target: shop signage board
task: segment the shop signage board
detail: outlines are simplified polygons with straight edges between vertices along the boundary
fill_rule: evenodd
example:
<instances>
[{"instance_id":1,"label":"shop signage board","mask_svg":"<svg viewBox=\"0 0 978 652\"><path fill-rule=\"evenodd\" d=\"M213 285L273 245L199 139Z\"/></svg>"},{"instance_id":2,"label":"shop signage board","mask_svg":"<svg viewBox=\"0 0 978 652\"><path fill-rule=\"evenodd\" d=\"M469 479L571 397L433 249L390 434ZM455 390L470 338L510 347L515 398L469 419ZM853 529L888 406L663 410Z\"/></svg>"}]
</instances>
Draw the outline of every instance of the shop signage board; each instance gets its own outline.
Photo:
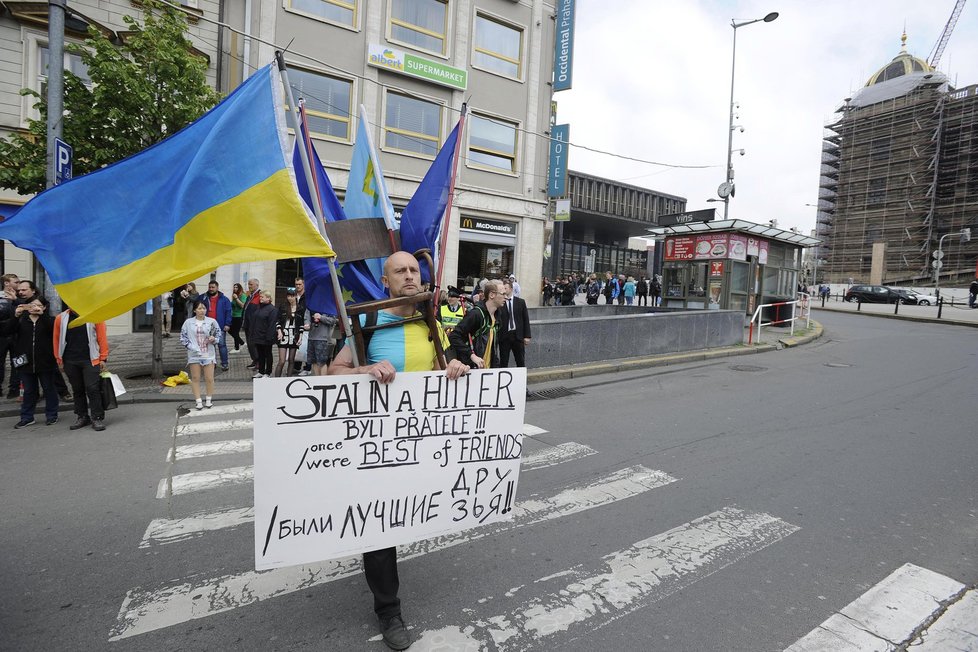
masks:
<instances>
[{"instance_id":1,"label":"shop signage board","mask_svg":"<svg viewBox=\"0 0 978 652\"><path fill-rule=\"evenodd\" d=\"M723 259L727 257L728 251L728 234L724 233L710 233L697 235L694 255L694 259L699 260L704 260Z\"/></svg>"},{"instance_id":2,"label":"shop signage board","mask_svg":"<svg viewBox=\"0 0 978 652\"><path fill-rule=\"evenodd\" d=\"M556 201L554 221L566 222L571 220L571 203L569 199L562 199Z\"/></svg>"},{"instance_id":3,"label":"shop signage board","mask_svg":"<svg viewBox=\"0 0 978 652\"><path fill-rule=\"evenodd\" d=\"M449 66L441 62L428 59L393 48L380 45L370 44L368 50L368 65L388 70L396 73L446 86L458 90L465 90L467 86L467 70Z\"/></svg>"},{"instance_id":4,"label":"shop signage board","mask_svg":"<svg viewBox=\"0 0 978 652\"><path fill-rule=\"evenodd\" d=\"M739 234L730 234L729 239L729 253L728 258L732 260L745 261L747 260L747 237Z\"/></svg>"},{"instance_id":5,"label":"shop signage board","mask_svg":"<svg viewBox=\"0 0 978 652\"><path fill-rule=\"evenodd\" d=\"M515 223L466 216L461 217L460 228L474 231L478 231L497 234L516 236L517 228Z\"/></svg>"},{"instance_id":6,"label":"shop signage board","mask_svg":"<svg viewBox=\"0 0 978 652\"><path fill-rule=\"evenodd\" d=\"M656 218L656 224L661 227L692 223L695 222L705 222L714 221L716 214L716 209L704 209L679 213L661 215Z\"/></svg>"},{"instance_id":7,"label":"shop signage board","mask_svg":"<svg viewBox=\"0 0 978 652\"><path fill-rule=\"evenodd\" d=\"M451 534L513 517L522 450L526 387L526 369L474 370L457 380L448 380L444 371L398 373L390 384L381 384L369 375L261 379L256 387L254 438L255 546L256 569L263 570L330 559Z\"/></svg>"},{"instance_id":8,"label":"shop signage board","mask_svg":"<svg viewBox=\"0 0 978 652\"><path fill-rule=\"evenodd\" d=\"M697 241L695 236L677 236L668 238L665 240L665 261L683 261L694 259Z\"/></svg>"},{"instance_id":9,"label":"shop signage board","mask_svg":"<svg viewBox=\"0 0 978 652\"><path fill-rule=\"evenodd\" d=\"M724 265L723 261L712 261L710 269L710 277L722 277Z\"/></svg>"}]
</instances>

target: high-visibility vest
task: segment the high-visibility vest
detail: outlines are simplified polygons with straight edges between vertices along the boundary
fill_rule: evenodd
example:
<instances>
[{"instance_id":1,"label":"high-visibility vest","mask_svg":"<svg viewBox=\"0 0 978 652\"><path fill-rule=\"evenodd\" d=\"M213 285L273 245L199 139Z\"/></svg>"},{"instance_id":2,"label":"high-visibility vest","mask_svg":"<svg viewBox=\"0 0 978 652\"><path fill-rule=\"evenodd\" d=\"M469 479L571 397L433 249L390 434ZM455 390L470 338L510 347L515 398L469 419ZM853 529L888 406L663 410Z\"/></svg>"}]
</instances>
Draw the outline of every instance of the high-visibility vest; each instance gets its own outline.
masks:
<instances>
[{"instance_id":1,"label":"high-visibility vest","mask_svg":"<svg viewBox=\"0 0 978 652\"><path fill-rule=\"evenodd\" d=\"M465 313L464 308L460 305L458 309L454 311L452 310L450 305L447 304L440 307L440 319L442 326L446 331L451 330L461 321Z\"/></svg>"}]
</instances>

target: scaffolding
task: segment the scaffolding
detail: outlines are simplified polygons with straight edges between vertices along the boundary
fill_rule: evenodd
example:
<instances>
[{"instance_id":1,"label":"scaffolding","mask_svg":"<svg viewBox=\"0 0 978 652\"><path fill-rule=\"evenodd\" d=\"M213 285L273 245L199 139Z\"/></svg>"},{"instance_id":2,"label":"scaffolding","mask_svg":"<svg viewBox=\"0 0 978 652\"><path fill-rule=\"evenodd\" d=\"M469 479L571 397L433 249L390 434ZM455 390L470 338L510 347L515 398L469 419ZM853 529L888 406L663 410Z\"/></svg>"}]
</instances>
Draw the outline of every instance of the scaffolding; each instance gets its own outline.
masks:
<instances>
[{"instance_id":1,"label":"scaffolding","mask_svg":"<svg viewBox=\"0 0 978 652\"><path fill-rule=\"evenodd\" d=\"M924 70L869 86L839 107L835 120L827 126L823 138L819 197L816 232L824 241L816 255L825 260L819 269L827 282L869 281L874 243L885 243L884 283L920 285L932 280L931 255L941 235L958 232L964 227L978 228L978 97L975 85L959 91L950 89L943 74ZM946 240L942 283L974 278L978 247L975 242L963 244Z\"/></svg>"}]
</instances>

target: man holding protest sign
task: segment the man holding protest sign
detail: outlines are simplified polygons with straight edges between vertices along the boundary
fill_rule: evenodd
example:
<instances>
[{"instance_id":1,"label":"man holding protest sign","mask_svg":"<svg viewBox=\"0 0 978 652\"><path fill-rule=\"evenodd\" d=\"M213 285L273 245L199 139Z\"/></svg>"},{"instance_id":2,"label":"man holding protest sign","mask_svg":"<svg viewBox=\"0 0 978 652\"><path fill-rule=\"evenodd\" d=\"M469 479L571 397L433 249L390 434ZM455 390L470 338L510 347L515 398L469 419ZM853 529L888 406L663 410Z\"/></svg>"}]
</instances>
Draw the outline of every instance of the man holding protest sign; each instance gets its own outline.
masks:
<instances>
[{"instance_id":1,"label":"man holding protest sign","mask_svg":"<svg viewBox=\"0 0 978 652\"><path fill-rule=\"evenodd\" d=\"M354 367L350 348L344 347L328 370L328 374L369 374L382 383L391 383L398 371L429 371L437 369L435 347L429 336L427 325L423 322L413 322L397 327L386 328L374 332L363 356L366 362L364 366ZM399 587L396 547L363 553L364 575L374 596L374 609L380 621L380 628L384 641L391 649L404 650L412 644L411 636L404 624L397 595ZM393 254L385 261L382 283L388 288L391 298L411 296L421 293L421 275L417 259L408 252L401 251ZM378 323L389 323L402 320L417 313L414 305L409 305L378 312ZM450 360L446 372L448 379L456 380L469 371L469 366L457 360Z\"/></svg>"}]
</instances>

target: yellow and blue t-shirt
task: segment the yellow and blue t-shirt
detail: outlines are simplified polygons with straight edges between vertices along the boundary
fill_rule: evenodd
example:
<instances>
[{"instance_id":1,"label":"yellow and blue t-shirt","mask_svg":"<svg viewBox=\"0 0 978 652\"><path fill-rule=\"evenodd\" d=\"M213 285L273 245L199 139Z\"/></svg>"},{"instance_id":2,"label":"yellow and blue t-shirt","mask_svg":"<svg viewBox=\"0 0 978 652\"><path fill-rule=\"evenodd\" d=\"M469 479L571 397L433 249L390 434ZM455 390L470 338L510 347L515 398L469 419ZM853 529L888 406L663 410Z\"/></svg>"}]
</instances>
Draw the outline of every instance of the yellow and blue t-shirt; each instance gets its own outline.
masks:
<instances>
[{"instance_id":1,"label":"yellow and blue t-shirt","mask_svg":"<svg viewBox=\"0 0 978 652\"><path fill-rule=\"evenodd\" d=\"M383 360L389 360L397 371L429 371L433 369L436 355L434 343L429 340L429 330L424 320L405 324L400 328L392 327L373 331L367 350L367 364L374 364ZM382 310L377 312L377 325L403 321L403 318ZM444 350L449 346L442 330L438 329ZM366 315L360 315L361 326L366 324Z\"/></svg>"}]
</instances>

